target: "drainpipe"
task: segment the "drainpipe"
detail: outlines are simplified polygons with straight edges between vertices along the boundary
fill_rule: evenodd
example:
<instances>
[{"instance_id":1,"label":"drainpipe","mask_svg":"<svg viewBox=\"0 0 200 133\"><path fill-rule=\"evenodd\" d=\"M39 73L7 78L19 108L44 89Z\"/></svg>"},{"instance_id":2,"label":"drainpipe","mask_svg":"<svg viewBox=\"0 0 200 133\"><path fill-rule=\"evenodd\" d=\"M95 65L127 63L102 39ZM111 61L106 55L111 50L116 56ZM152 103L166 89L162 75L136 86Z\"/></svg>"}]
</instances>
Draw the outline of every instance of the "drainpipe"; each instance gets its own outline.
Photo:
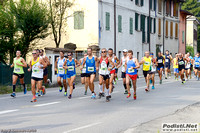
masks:
<instances>
[{"instance_id":1,"label":"drainpipe","mask_svg":"<svg viewBox=\"0 0 200 133\"><path fill-rule=\"evenodd\" d=\"M114 53L117 54L116 51L116 0L114 0Z\"/></svg>"},{"instance_id":2,"label":"drainpipe","mask_svg":"<svg viewBox=\"0 0 200 133\"><path fill-rule=\"evenodd\" d=\"M151 52L151 39L150 36L151 38L150 32L151 34L150 28L151 30L151 25L149 25L149 32L148 34L149 38L149 52ZM151 15L150 4L150 0L149 1L149 24L151 23L151 18L150 20ZM153 6L153 5L152 4L152 6Z\"/></svg>"},{"instance_id":3,"label":"drainpipe","mask_svg":"<svg viewBox=\"0 0 200 133\"><path fill-rule=\"evenodd\" d=\"M163 53L164 55L165 47L165 0L163 0Z\"/></svg>"}]
</instances>

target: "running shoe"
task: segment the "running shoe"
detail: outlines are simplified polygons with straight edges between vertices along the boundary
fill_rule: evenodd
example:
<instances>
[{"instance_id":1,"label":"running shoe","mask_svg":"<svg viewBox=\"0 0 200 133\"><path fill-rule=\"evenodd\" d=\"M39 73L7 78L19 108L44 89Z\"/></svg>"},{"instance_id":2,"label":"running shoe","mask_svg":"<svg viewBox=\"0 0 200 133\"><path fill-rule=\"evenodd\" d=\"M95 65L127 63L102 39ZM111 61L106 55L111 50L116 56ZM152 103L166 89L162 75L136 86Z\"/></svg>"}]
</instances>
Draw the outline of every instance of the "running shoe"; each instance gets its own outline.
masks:
<instances>
[{"instance_id":1,"label":"running shoe","mask_svg":"<svg viewBox=\"0 0 200 133\"><path fill-rule=\"evenodd\" d=\"M73 83L73 89L75 89L75 83Z\"/></svg>"},{"instance_id":2,"label":"running shoe","mask_svg":"<svg viewBox=\"0 0 200 133\"><path fill-rule=\"evenodd\" d=\"M52 84L50 79L47 79L47 82L50 86Z\"/></svg>"},{"instance_id":3,"label":"running shoe","mask_svg":"<svg viewBox=\"0 0 200 133\"><path fill-rule=\"evenodd\" d=\"M24 89L24 94L28 93L27 92L27 89L25 87Z\"/></svg>"},{"instance_id":4,"label":"running shoe","mask_svg":"<svg viewBox=\"0 0 200 133\"><path fill-rule=\"evenodd\" d=\"M95 93L92 93L91 99L95 99L96 97Z\"/></svg>"},{"instance_id":5,"label":"running shoe","mask_svg":"<svg viewBox=\"0 0 200 133\"><path fill-rule=\"evenodd\" d=\"M197 80L199 81L200 80L199 76Z\"/></svg>"},{"instance_id":6,"label":"running shoe","mask_svg":"<svg viewBox=\"0 0 200 133\"><path fill-rule=\"evenodd\" d=\"M67 96L67 92L64 92L64 96Z\"/></svg>"},{"instance_id":7,"label":"running shoe","mask_svg":"<svg viewBox=\"0 0 200 133\"><path fill-rule=\"evenodd\" d=\"M149 92L149 89L147 88L144 90L147 92Z\"/></svg>"},{"instance_id":8,"label":"running shoe","mask_svg":"<svg viewBox=\"0 0 200 133\"><path fill-rule=\"evenodd\" d=\"M110 98L111 98L111 95L107 96Z\"/></svg>"},{"instance_id":9,"label":"running shoe","mask_svg":"<svg viewBox=\"0 0 200 133\"><path fill-rule=\"evenodd\" d=\"M128 99L131 95L131 93L128 93L127 97Z\"/></svg>"},{"instance_id":10,"label":"running shoe","mask_svg":"<svg viewBox=\"0 0 200 133\"><path fill-rule=\"evenodd\" d=\"M87 91L85 91L84 95L87 95Z\"/></svg>"},{"instance_id":11,"label":"running shoe","mask_svg":"<svg viewBox=\"0 0 200 133\"><path fill-rule=\"evenodd\" d=\"M114 82L115 86L117 83L115 80Z\"/></svg>"},{"instance_id":12,"label":"running shoe","mask_svg":"<svg viewBox=\"0 0 200 133\"><path fill-rule=\"evenodd\" d=\"M124 94L128 94L128 92L129 91L125 90Z\"/></svg>"},{"instance_id":13,"label":"running shoe","mask_svg":"<svg viewBox=\"0 0 200 133\"><path fill-rule=\"evenodd\" d=\"M40 90L40 96L43 96L43 92L44 91Z\"/></svg>"},{"instance_id":14,"label":"running shoe","mask_svg":"<svg viewBox=\"0 0 200 133\"><path fill-rule=\"evenodd\" d=\"M68 97L68 99L71 99L72 97L71 93Z\"/></svg>"},{"instance_id":15,"label":"running shoe","mask_svg":"<svg viewBox=\"0 0 200 133\"><path fill-rule=\"evenodd\" d=\"M102 93L102 97L105 97L105 93Z\"/></svg>"},{"instance_id":16,"label":"running shoe","mask_svg":"<svg viewBox=\"0 0 200 133\"><path fill-rule=\"evenodd\" d=\"M150 84L152 84L152 80L150 80Z\"/></svg>"},{"instance_id":17,"label":"running shoe","mask_svg":"<svg viewBox=\"0 0 200 133\"><path fill-rule=\"evenodd\" d=\"M162 84L162 80L160 80L160 84Z\"/></svg>"},{"instance_id":18,"label":"running shoe","mask_svg":"<svg viewBox=\"0 0 200 133\"><path fill-rule=\"evenodd\" d=\"M152 85L152 89L155 89L154 85L153 87Z\"/></svg>"},{"instance_id":19,"label":"running shoe","mask_svg":"<svg viewBox=\"0 0 200 133\"><path fill-rule=\"evenodd\" d=\"M59 90L59 92L62 92L63 88L64 87L60 87Z\"/></svg>"},{"instance_id":20,"label":"running shoe","mask_svg":"<svg viewBox=\"0 0 200 133\"><path fill-rule=\"evenodd\" d=\"M109 96L106 96L106 102L109 102L110 101Z\"/></svg>"},{"instance_id":21,"label":"running shoe","mask_svg":"<svg viewBox=\"0 0 200 133\"><path fill-rule=\"evenodd\" d=\"M31 103L32 102L37 102L36 96L33 96Z\"/></svg>"},{"instance_id":22,"label":"running shoe","mask_svg":"<svg viewBox=\"0 0 200 133\"><path fill-rule=\"evenodd\" d=\"M43 88L42 91L43 95L47 94L46 93L46 89L44 85L42 88Z\"/></svg>"},{"instance_id":23,"label":"running shoe","mask_svg":"<svg viewBox=\"0 0 200 133\"><path fill-rule=\"evenodd\" d=\"M34 96L38 97L39 96L39 92L36 92L36 95Z\"/></svg>"},{"instance_id":24,"label":"running shoe","mask_svg":"<svg viewBox=\"0 0 200 133\"><path fill-rule=\"evenodd\" d=\"M133 96L134 100L136 100L136 96L137 97L135 92L134 94L133 92Z\"/></svg>"},{"instance_id":25,"label":"running shoe","mask_svg":"<svg viewBox=\"0 0 200 133\"><path fill-rule=\"evenodd\" d=\"M118 77L116 77L116 80L118 80Z\"/></svg>"},{"instance_id":26,"label":"running shoe","mask_svg":"<svg viewBox=\"0 0 200 133\"><path fill-rule=\"evenodd\" d=\"M11 97L16 97L16 94L13 92L11 95Z\"/></svg>"},{"instance_id":27,"label":"running shoe","mask_svg":"<svg viewBox=\"0 0 200 133\"><path fill-rule=\"evenodd\" d=\"M164 78L167 79L167 77Z\"/></svg>"},{"instance_id":28,"label":"running shoe","mask_svg":"<svg viewBox=\"0 0 200 133\"><path fill-rule=\"evenodd\" d=\"M99 93L98 97L99 97L100 100L102 96L102 93Z\"/></svg>"}]
</instances>

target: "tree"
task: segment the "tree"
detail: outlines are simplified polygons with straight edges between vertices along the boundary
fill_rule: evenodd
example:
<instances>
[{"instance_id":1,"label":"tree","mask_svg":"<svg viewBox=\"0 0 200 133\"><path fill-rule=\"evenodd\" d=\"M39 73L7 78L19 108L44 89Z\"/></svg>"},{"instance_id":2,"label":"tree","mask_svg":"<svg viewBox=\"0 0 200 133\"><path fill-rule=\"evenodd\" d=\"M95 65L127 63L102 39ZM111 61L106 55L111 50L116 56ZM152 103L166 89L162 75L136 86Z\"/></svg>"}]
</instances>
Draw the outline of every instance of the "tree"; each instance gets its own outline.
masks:
<instances>
[{"instance_id":1,"label":"tree","mask_svg":"<svg viewBox=\"0 0 200 133\"><path fill-rule=\"evenodd\" d=\"M194 14L195 18L196 16L199 21L200 19L200 1L198 0L185 0L187 1L183 3L182 8L184 10L188 11L193 14ZM197 46L198 48L197 49L200 53L200 24L198 27L198 35Z\"/></svg>"},{"instance_id":2,"label":"tree","mask_svg":"<svg viewBox=\"0 0 200 133\"><path fill-rule=\"evenodd\" d=\"M56 48L60 48L59 47L61 41L62 33L62 28L65 21L66 23L67 15L68 17L67 10L68 8L72 7L73 3L74 2L70 2L70 0L49 0L50 12L50 17L52 32L54 39L55 45L56 43Z\"/></svg>"},{"instance_id":3,"label":"tree","mask_svg":"<svg viewBox=\"0 0 200 133\"><path fill-rule=\"evenodd\" d=\"M194 48L191 46L187 45L186 48L186 53L188 53L189 52L191 56L195 57L194 56Z\"/></svg>"}]
</instances>

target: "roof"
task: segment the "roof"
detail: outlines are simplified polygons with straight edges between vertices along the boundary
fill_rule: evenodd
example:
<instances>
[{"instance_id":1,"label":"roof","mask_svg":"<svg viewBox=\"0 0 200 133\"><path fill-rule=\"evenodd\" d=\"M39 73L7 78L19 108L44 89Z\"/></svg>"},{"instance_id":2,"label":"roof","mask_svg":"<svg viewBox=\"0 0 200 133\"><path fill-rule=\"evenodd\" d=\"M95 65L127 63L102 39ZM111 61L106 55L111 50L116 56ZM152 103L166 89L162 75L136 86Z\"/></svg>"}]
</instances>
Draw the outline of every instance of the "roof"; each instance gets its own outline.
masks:
<instances>
[{"instance_id":1,"label":"roof","mask_svg":"<svg viewBox=\"0 0 200 133\"><path fill-rule=\"evenodd\" d=\"M64 48L57 48L49 47L45 47L45 51L48 50L55 52L61 52L59 51L69 52L73 52L75 51L70 49Z\"/></svg>"},{"instance_id":2,"label":"roof","mask_svg":"<svg viewBox=\"0 0 200 133\"><path fill-rule=\"evenodd\" d=\"M181 13L188 15L194 15L188 11L184 10L180 10Z\"/></svg>"}]
</instances>

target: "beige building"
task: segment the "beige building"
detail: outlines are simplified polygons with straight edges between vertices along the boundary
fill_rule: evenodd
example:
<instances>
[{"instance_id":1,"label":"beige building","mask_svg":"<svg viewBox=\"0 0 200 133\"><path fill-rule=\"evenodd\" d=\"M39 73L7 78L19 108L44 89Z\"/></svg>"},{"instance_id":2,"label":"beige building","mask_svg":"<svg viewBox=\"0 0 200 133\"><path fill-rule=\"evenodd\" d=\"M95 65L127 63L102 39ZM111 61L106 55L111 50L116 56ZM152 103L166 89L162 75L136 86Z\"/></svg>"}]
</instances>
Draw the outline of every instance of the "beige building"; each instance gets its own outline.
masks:
<instances>
[{"instance_id":1,"label":"beige building","mask_svg":"<svg viewBox=\"0 0 200 133\"><path fill-rule=\"evenodd\" d=\"M186 31L187 35L186 33L186 45L192 46L194 49L194 54L198 53L197 52L197 34L198 26L200 23L200 21L194 16L188 16L187 18Z\"/></svg>"}]
</instances>

